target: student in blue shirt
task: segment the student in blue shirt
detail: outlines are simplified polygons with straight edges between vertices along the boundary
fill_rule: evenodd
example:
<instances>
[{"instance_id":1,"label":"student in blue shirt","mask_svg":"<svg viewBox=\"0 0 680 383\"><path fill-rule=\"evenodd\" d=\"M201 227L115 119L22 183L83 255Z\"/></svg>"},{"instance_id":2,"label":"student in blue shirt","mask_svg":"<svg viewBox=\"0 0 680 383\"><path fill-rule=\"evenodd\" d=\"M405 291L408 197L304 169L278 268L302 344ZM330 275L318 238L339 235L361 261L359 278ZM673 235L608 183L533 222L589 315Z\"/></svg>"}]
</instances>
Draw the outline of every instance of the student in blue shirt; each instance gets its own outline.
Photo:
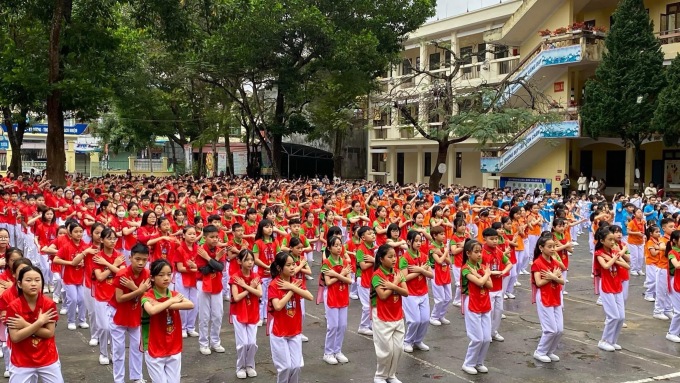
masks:
<instances>
[{"instance_id":1,"label":"student in blue shirt","mask_svg":"<svg viewBox=\"0 0 680 383\"><path fill-rule=\"evenodd\" d=\"M622 216L624 209L624 195L620 195L616 198L614 207L615 211L614 222L616 225L621 226L623 225L623 214ZM625 233L624 231L624 235L625 237Z\"/></svg>"},{"instance_id":2,"label":"student in blue shirt","mask_svg":"<svg viewBox=\"0 0 680 383\"><path fill-rule=\"evenodd\" d=\"M644 206L643 213L644 216L646 221L654 221L658 220L658 216L654 213L656 213L656 207L655 209L656 201L656 197L650 197L648 200L646 205Z\"/></svg>"}]
</instances>

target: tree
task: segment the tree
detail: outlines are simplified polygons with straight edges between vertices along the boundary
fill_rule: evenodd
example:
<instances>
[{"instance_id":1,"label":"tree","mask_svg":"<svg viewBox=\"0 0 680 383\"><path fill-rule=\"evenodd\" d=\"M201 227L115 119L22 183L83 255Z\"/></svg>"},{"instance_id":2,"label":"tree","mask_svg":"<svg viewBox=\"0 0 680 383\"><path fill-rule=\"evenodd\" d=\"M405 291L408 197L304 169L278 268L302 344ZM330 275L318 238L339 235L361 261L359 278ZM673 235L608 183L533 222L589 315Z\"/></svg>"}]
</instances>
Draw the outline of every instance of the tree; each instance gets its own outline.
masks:
<instances>
[{"instance_id":1,"label":"tree","mask_svg":"<svg viewBox=\"0 0 680 383\"><path fill-rule=\"evenodd\" d=\"M642 0L622 0L613 15L613 23L605 41L606 51L600 64L596 70L594 79L587 81L585 88L585 103L581 110L581 115L584 131L593 138L603 137L621 137L625 146L634 148L636 169L641 166L639 155L642 142L652 136L651 121L657 107L659 94L665 87L665 78L663 68L664 55L661 50L660 43L653 33L653 26Z\"/></svg>"},{"instance_id":2,"label":"tree","mask_svg":"<svg viewBox=\"0 0 680 383\"><path fill-rule=\"evenodd\" d=\"M662 134L665 145L672 146L677 146L680 139L680 113L677 112L680 110L680 55L677 55L669 67L666 72L667 85L659 95L658 105L655 111L652 123L652 130L657 134Z\"/></svg>"}]
</instances>

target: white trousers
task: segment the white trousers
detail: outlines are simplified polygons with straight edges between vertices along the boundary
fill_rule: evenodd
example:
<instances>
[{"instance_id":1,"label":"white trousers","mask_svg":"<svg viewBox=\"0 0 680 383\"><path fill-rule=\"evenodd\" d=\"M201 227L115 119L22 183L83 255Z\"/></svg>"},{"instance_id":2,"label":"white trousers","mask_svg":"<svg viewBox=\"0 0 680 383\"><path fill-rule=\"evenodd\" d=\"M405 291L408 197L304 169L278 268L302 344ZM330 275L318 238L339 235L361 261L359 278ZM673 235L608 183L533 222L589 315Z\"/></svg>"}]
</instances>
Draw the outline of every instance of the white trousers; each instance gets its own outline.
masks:
<instances>
[{"instance_id":1,"label":"white trousers","mask_svg":"<svg viewBox=\"0 0 680 383\"><path fill-rule=\"evenodd\" d=\"M460 305L461 301L461 290L460 281L461 273L461 269L460 267L452 266L452 270L453 282L455 286L455 292L453 295L453 304Z\"/></svg>"},{"instance_id":2,"label":"white trousers","mask_svg":"<svg viewBox=\"0 0 680 383\"><path fill-rule=\"evenodd\" d=\"M60 360L47 366L36 368L31 368L13 367L9 380L10 383L36 383L39 381L43 383L64 383L64 380L62 376Z\"/></svg>"},{"instance_id":3,"label":"white trousers","mask_svg":"<svg viewBox=\"0 0 680 383\"><path fill-rule=\"evenodd\" d=\"M270 329L270 346L272 354L272 361L277 371L277 383L299 383L301 367L303 362L301 336L297 335L292 337L279 337L272 334ZM273 319L270 326L273 328Z\"/></svg>"},{"instance_id":4,"label":"white trousers","mask_svg":"<svg viewBox=\"0 0 680 383\"><path fill-rule=\"evenodd\" d=\"M536 353L540 355L547 355L554 354L558 347L558 344L563 334L564 329L563 320L563 309L562 305L555 307L547 307L543 305L541 298L541 293L540 289L537 289L535 300L536 302L537 311L542 330L542 335L537 346Z\"/></svg>"},{"instance_id":5,"label":"white trousers","mask_svg":"<svg viewBox=\"0 0 680 383\"><path fill-rule=\"evenodd\" d=\"M341 352L345 334L347 327L347 323L348 307L338 308L332 308L328 306L327 301L327 289L325 289L323 293L324 297L325 314L327 325L327 330L325 339L324 354L329 355L333 355Z\"/></svg>"},{"instance_id":6,"label":"white trousers","mask_svg":"<svg viewBox=\"0 0 680 383\"><path fill-rule=\"evenodd\" d=\"M359 329L371 329L371 310L370 289L361 286L361 276L357 280L358 289L358 293L362 307L361 318L360 322Z\"/></svg>"},{"instance_id":7,"label":"white trousers","mask_svg":"<svg viewBox=\"0 0 680 383\"><path fill-rule=\"evenodd\" d=\"M198 294L199 314L199 347L214 347L221 344L220 333L223 315L223 302L221 293L216 294L208 293L199 290Z\"/></svg>"},{"instance_id":8,"label":"white trousers","mask_svg":"<svg viewBox=\"0 0 680 383\"><path fill-rule=\"evenodd\" d=\"M259 308L260 314L260 318L267 318L268 300L268 288L272 280L271 278L261 278L262 290L262 296L260 299ZM265 320L267 319L262 319Z\"/></svg>"},{"instance_id":9,"label":"white trousers","mask_svg":"<svg viewBox=\"0 0 680 383\"><path fill-rule=\"evenodd\" d=\"M654 265L646 265L646 276L644 284L645 292L645 297L656 297L656 285L658 268Z\"/></svg>"},{"instance_id":10,"label":"white trousers","mask_svg":"<svg viewBox=\"0 0 680 383\"><path fill-rule=\"evenodd\" d=\"M49 257L45 254L40 254L39 259L39 264L37 265L43 273L43 274L45 278L45 284L48 285L53 283L53 275L51 271L51 262L49 261Z\"/></svg>"},{"instance_id":11,"label":"white trousers","mask_svg":"<svg viewBox=\"0 0 680 383\"><path fill-rule=\"evenodd\" d=\"M73 324L78 323L82 323L86 322L86 312L83 293L84 287L81 285L73 285L63 284L66 294L66 302L68 317L68 323ZM76 318L76 310L77 314L78 318Z\"/></svg>"},{"instance_id":12,"label":"white trousers","mask_svg":"<svg viewBox=\"0 0 680 383\"><path fill-rule=\"evenodd\" d=\"M463 365L470 367L474 367L480 365L484 365L485 358L491 342L491 322L490 313L474 313L469 310L469 296L464 296L463 301L464 317L467 335L470 340Z\"/></svg>"},{"instance_id":13,"label":"white trousers","mask_svg":"<svg viewBox=\"0 0 680 383\"><path fill-rule=\"evenodd\" d=\"M522 269L525 270L529 267L529 263L533 258L534 251L538 240L539 236L533 235L529 235L528 238L528 247L525 247L525 260Z\"/></svg>"},{"instance_id":14,"label":"white trousers","mask_svg":"<svg viewBox=\"0 0 680 383\"><path fill-rule=\"evenodd\" d=\"M60 272L54 272L53 275L54 288L53 297L59 297L64 305L66 304L65 299L65 290L64 286ZM62 306L65 307L67 306Z\"/></svg>"},{"instance_id":15,"label":"white trousers","mask_svg":"<svg viewBox=\"0 0 680 383\"><path fill-rule=\"evenodd\" d=\"M355 273L353 272L349 274L352 281L352 283L350 286L350 295L357 295L358 297L358 278L357 278Z\"/></svg>"},{"instance_id":16,"label":"white trousers","mask_svg":"<svg viewBox=\"0 0 680 383\"><path fill-rule=\"evenodd\" d=\"M489 292L491 303L491 310L490 314L491 320L491 327L490 331L491 336L497 334L500 326L501 321L504 308L503 290L495 292Z\"/></svg>"},{"instance_id":17,"label":"white trousers","mask_svg":"<svg viewBox=\"0 0 680 383\"><path fill-rule=\"evenodd\" d=\"M95 300L92 294L92 289L83 286L83 297L86 313L86 318L88 322L90 327L91 339L97 339L99 335L100 327L99 323L95 314Z\"/></svg>"},{"instance_id":18,"label":"white trousers","mask_svg":"<svg viewBox=\"0 0 680 383\"><path fill-rule=\"evenodd\" d=\"M520 251L516 251L516 255L518 262L516 266L520 271L525 270L526 267L525 262L526 261L528 265L527 257L526 256L527 252L526 250L522 250Z\"/></svg>"},{"instance_id":19,"label":"white trousers","mask_svg":"<svg viewBox=\"0 0 680 383\"><path fill-rule=\"evenodd\" d=\"M256 342L257 340L257 325L251 324L243 324L238 321L235 315L232 315L232 321L234 328L236 348L237 357L236 366L236 372L247 367L255 368L255 355L258 349Z\"/></svg>"},{"instance_id":20,"label":"white trousers","mask_svg":"<svg viewBox=\"0 0 680 383\"><path fill-rule=\"evenodd\" d=\"M398 365L400 359L403 354L403 348L405 333L405 325L403 320L388 322L383 321L378 318L377 309L372 310L374 320L373 325L374 334L373 339L376 355L377 364L375 378L384 380L395 378Z\"/></svg>"},{"instance_id":21,"label":"white trousers","mask_svg":"<svg viewBox=\"0 0 680 383\"><path fill-rule=\"evenodd\" d=\"M110 333L111 335L113 371L114 383L125 383L125 350L126 346L125 339L129 336L129 376L130 380L137 380L142 379L142 366L141 335L141 327L126 327L117 325L112 321L116 310L109 305Z\"/></svg>"},{"instance_id":22,"label":"white trousers","mask_svg":"<svg viewBox=\"0 0 680 383\"><path fill-rule=\"evenodd\" d=\"M518 278L518 270L517 265L513 265L513 266L510 270L509 274L503 278L503 290L504 294L507 293L514 294L514 288L516 287L513 285L517 282Z\"/></svg>"},{"instance_id":23,"label":"white trousers","mask_svg":"<svg viewBox=\"0 0 680 383\"><path fill-rule=\"evenodd\" d=\"M183 332L195 330L197 314L198 314L198 306L196 306L190 310L180 310L180 315L182 323L182 330ZM192 302L198 302L198 289L195 287L184 287L182 282L182 278L179 274L176 278L175 290L186 298Z\"/></svg>"},{"instance_id":24,"label":"white trousers","mask_svg":"<svg viewBox=\"0 0 680 383\"><path fill-rule=\"evenodd\" d=\"M675 335L680 335L680 314L675 315L671 321L668 333ZM673 309L676 313L680 313L680 293L676 292L675 289L671 288L672 290L670 294L670 298L672 303Z\"/></svg>"},{"instance_id":25,"label":"white trousers","mask_svg":"<svg viewBox=\"0 0 680 383\"><path fill-rule=\"evenodd\" d=\"M430 316L434 319L441 319L446 315L453 300L452 295L451 284L439 285L433 282L431 288L432 286L432 293L434 301L434 305Z\"/></svg>"},{"instance_id":26,"label":"white trousers","mask_svg":"<svg viewBox=\"0 0 680 383\"><path fill-rule=\"evenodd\" d=\"M410 295L402 299L402 303L404 314L406 321L406 332L404 342L407 344L414 344L423 342L429 326L429 317L430 311L429 298L427 294L420 296L412 296Z\"/></svg>"},{"instance_id":27,"label":"white trousers","mask_svg":"<svg viewBox=\"0 0 680 383\"><path fill-rule=\"evenodd\" d=\"M657 267L656 286L655 284L656 292L656 299L654 303L654 309L653 314L657 314L672 313L673 310L668 290L668 269L662 269Z\"/></svg>"},{"instance_id":28,"label":"white trousers","mask_svg":"<svg viewBox=\"0 0 680 383\"><path fill-rule=\"evenodd\" d=\"M634 245L628 244L628 248L630 253L631 261L631 271L638 271L636 272L642 271L644 263L644 245Z\"/></svg>"},{"instance_id":29,"label":"white trousers","mask_svg":"<svg viewBox=\"0 0 680 383\"><path fill-rule=\"evenodd\" d=\"M606 293L602 291L602 283L600 280L600 296L605 314L605 322L602 339L613 345L617 343L625 318L625 305L622 293L614 294Z\"/></svg>"},{"instance_id":30,"label":"white trousers","mask_svg":"<svg viewBox=\"0 0 680 383\"><path fill-rule=\"evenodd\" d=\"M102 302L95 300L94 303L94 315L99 326L98 339L100 351L100 355L104 356L109 357L108 348L108 343L110 339L110 325L108 315L108 302Z\"/></svg>"},{"instance_id":31,"label":"white trousers","mask_svg":"<svg viewBox=\"0 0 680 383\"><path fill-rule=\"evenodd\" d=\"M181 353L166 357L154 358L147 353L145 355L145 361L150 379L152 383L179 383L181 375Z\"/></svg>"},{"instance_id":32,"label":"white trousers","mask_svg":"<svg viewBox=\"0 0 680 383\"><path fill-rule=\"evenodd\" d=\"M230 266L230 261L226 261L224 269L223 271L222 282L223 288L222 295L225 297L230 298L231 296L231 288L229 284L230 280L230 276L228 271ZM236 262L236 260L233 261Z\"/></svg>"}]
</instances>

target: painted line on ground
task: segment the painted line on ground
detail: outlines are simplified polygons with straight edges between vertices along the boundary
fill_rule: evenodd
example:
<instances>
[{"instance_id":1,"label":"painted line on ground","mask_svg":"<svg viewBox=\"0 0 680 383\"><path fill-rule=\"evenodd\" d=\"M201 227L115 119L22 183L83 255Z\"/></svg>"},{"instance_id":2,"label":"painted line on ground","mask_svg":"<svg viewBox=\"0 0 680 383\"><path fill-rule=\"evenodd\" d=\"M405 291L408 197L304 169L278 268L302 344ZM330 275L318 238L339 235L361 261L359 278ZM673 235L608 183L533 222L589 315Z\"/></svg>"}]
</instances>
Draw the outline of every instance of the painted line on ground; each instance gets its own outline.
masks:
<instances>
[{"instance_id":1,"label":"painted line on ground","mask_svg":"<svg viewBox=\"0 0 680 383\"><path fill-rule=\"evenodd\" d=\"M673 373L665 375L647 378L639 380L622 382L623 383L645 383L661 381L667 380L675 378L680 377L680 372L675 372L677 373Z\"/></svg>"}]
</instances>

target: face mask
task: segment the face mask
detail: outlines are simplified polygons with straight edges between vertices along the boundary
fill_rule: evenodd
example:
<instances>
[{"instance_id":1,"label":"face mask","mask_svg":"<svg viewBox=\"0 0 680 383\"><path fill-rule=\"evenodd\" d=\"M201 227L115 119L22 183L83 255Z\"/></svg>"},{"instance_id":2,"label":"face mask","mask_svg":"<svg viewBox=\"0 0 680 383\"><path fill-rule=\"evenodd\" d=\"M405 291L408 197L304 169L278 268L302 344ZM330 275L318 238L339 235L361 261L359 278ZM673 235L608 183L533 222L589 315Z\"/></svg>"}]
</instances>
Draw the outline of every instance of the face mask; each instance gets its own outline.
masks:
<instances>
[{"instance_id":1,"label":"face mask","mask_svg":"<svg viewBox=\"0 0 680 383\"><path fill-rule=\"evenodd\" d=\"M74 203L76 204L80 204L81 200L79 199L74 199Z\"/></svg>"},{"instance_id":2,"label":"face mask","mask_svg":"<svg viewBox=\"0 0 680 383\"><path fill-rule=\"evenodd\" d=\"M117 216L120 218L124 218L126 214L126 212L122 211L121 212L117 212Z\"/></svg>"}]
</instances>

